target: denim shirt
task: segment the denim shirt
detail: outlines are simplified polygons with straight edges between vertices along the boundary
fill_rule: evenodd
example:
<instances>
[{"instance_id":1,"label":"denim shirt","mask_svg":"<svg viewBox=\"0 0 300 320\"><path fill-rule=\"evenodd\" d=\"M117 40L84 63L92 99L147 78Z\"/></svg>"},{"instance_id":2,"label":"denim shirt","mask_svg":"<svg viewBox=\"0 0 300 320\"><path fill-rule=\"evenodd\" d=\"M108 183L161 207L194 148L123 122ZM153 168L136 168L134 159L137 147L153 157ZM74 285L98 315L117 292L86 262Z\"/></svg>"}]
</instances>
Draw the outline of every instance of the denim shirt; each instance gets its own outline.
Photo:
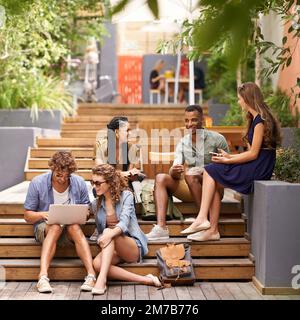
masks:
<instances>
[{"instance_id":1,"label":"denim shirt","mask_svg":"<svg viewBox=\"0 0 300 320\"><path fill-rule=\"evenodd\" d=\"M134 199L132 192L126 190L122 192L120 201L116 204L115 209L119 222L116 226L120 228L124 234L129 234L132 238L136 238L140 241L142 248L142 257L148 253L147 238L140 228L136 217ZM92 209L96 214L96 224L98 232L101 234L106 227L106 214L105 199L103 199L99 208L97 212L97 200L95 199L92 203Z\"/></svg>"},{"instance_id":2,"label":"denim shirt","mask_svg":"<svg viewBox=\"0 0 300 320\"><path fill-rule=\"evenodd\" d=\"M30 182L24 205L25 210L40 212L49 210L49 206L54 203L53 189L51 180L52 178L52 171L44 174L37 176ZM75 204L90 204L88 190L85 182L82 177L73 174L70 176L69 195L70 203ZM39 223L43 222L43 220L38 220L34 225L35 228Z\"/></svg>"}]
</instances>

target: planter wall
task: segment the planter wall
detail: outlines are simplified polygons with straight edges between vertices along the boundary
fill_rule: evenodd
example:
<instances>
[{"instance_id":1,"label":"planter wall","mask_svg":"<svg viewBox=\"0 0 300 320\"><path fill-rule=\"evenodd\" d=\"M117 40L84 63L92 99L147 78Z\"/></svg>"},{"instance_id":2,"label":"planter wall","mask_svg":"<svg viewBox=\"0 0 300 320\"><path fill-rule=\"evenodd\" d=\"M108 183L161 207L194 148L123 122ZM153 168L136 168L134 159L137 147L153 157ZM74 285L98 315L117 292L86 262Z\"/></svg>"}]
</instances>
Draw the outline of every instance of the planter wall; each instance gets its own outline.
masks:
<instances>
[{"instance_id":1,"label":"planter wall","mask_svg":"<svg viewBox=\"0 0 300 320\"><path fill-rule=\"evenodd\" d=\"M251 251L254 256L255 262L255 279L260 285L263 293L292 293L298 291L292 288L292 279L296 276L292 272L293 267L300 264L300 206L299 202L300 194L300 184L293 184L280 181L256 181L253 195L246 197L245 202L245 212L248 218L248 230L251 240Z\"/></svg>"},{"instance_id":2,"label":"planter wall","mask_svg":"<svg viewBox=\"0 0 300 320\"><path fill-rule=\"evenodd\" d=\"M61 126L62 116L60 110L53 110L53 114L49 111L44 110L39 112L39 117L34 123L30 117L30 110L24 109L17 109L15 110L0 110L0 127L4 126L7 127L34 127L50 129L60 130Z\"/></svg>"},{"instance_id":3,"label":"planter wall","mask_svg":"<svg viewBox=\"0 0 300 320\"><path fill-rule=\"evenodd\" d=\"M51 135L52 136L59 136L59 131L37 128L18 128L0 127L0 191L10 187L23 181L24 181L24 167L25 165L28 147L33 147L35 144L35 140L38 135L43 137Z\"/></svg>"}]
</instances>

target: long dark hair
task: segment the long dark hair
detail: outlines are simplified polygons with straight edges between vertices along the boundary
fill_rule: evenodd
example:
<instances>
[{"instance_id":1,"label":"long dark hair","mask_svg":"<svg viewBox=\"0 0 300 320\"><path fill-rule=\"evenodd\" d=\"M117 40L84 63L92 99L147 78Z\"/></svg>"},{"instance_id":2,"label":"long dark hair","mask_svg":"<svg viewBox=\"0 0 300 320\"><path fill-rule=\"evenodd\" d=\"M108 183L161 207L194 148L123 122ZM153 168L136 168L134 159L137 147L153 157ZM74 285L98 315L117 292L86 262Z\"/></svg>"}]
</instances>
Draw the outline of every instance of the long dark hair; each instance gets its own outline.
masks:
<instances>
[{"instance_id":1,"label":"long dark hair","mask_svg":"<svg viewBox=\"0 0 300 320\"><path fill-rule=\"evenodd\" d=\"M275 148L281 144L281 140L280 127L278 120L275 118L267 104L264 101L263 95L259 87L255 83L251 82L247 82L239 86L237 90L238 94L242 97L247 105L259 113L264 122L264 134L263 143L266 148ZM248 112L246 118L247 116L247 128L246 133L243 139L248 142L247 135L253 119L252 113Z\"/></svg>"}]
</instances>

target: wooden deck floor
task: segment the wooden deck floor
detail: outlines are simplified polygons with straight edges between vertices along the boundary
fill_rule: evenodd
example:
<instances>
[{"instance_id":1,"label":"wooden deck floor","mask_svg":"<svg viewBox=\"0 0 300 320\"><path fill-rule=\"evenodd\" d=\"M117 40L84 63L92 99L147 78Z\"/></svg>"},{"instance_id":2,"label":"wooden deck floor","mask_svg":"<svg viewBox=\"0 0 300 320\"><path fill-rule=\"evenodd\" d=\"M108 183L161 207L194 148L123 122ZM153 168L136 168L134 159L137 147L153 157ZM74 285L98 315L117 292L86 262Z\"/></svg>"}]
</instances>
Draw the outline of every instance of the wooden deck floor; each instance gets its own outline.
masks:
<instances>
[{"instance_id":1,"label":"wooden deck floor","mask_svg":"<svg viewBox=\"0 0 300 320\"><path fill-rule=\"evenodd\" d=\"M289 296L287 295L261 295L255 288L251 282L198 282L192 287L174 287L158 290L154 287L139 285L125 284L127 285L113 284L109 285L107 293L102 296L97 296L93 297L91 293L85 292L80 292L80 282L50 282L55 292L51 294L41 294L36 291L36 282L7 282L4 287L0 285L0 300L94 300L185 300L300 300L300 295Z\"/></svg>"}]
</instances>

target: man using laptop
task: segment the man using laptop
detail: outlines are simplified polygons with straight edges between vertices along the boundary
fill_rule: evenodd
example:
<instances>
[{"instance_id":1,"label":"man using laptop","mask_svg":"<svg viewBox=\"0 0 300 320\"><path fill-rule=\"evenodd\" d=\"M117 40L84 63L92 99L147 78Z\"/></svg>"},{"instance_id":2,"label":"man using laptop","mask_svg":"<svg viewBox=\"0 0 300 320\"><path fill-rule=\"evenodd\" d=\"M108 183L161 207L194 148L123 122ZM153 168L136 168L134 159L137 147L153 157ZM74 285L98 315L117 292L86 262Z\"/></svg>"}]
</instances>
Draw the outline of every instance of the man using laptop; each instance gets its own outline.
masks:
<instances>
[{"instance_id":1,"label":"man using laptop","mask_svg":"<svg viewBox=\"0 0 300 320\"><path fill-rule=\"evenodd\" d=\"M42 243L41 260L39 279L37 286L38 291L42 293L51 293L53 290L49 283L48 270L56 250L56 246L65 246L74 242L76 249L78 255L82 261L87 271L87 275L84 283L80 289L84 291L91 291L95 282L95 272L93 268L91 251L88 243L81 229L80 225L76 224L69 225L47 224L48 214L50 204L89 204L89 199L87 187L84 180L80 177L73 174L77 169L76 163L70 152L66 151L57 151L49 161L49 166L51 172L40 175L34 178L30 184L24 205L25 211L24 217L27 222L34 225L34 233L36 241Z\"/></svg>"}]
</instances>

